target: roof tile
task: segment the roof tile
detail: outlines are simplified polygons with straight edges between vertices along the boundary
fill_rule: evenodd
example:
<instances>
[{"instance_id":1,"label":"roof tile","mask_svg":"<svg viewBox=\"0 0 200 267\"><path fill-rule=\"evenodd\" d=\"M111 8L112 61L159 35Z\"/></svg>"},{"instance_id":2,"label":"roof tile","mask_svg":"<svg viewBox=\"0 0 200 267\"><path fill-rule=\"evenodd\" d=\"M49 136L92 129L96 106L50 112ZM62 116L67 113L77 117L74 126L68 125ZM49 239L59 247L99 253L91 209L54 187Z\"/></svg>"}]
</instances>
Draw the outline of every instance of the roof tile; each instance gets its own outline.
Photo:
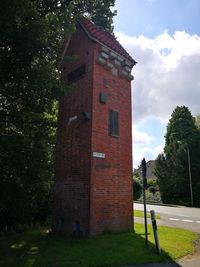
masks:
<instances>
[{"instance_id":1,"label":"roof tile","mask_svg":"<svg viewBox=\"0 0 200 267\"><path fill-rule=\"evenodd\" d=\"M99 42L110 48L121 55L122 56L123 56L127 59L135 63L136 63L135 61L121 45L114 36L110 33L104 30L96 25L88 19L84 17L83 16L80 20L80 23L85 30L88 34L90 36L95 39Z\"/></svg>"}]
</instances>

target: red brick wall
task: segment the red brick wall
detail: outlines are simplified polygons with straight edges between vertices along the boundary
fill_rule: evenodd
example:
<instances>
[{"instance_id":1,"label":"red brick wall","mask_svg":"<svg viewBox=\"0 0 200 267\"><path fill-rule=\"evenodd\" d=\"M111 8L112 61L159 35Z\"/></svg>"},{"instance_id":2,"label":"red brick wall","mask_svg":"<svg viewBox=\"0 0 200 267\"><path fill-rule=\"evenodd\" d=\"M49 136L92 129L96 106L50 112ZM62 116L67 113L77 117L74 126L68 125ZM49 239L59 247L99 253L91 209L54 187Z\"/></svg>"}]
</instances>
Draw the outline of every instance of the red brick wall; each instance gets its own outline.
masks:
<instances>
[{"instance_id":1,"label":"red brick wall","mask_svg":"<svg viewBox=\"0 0 200 267\"><path fill-rule=\"evenodd\" d=\"M92 158L92 163L90 209L90 233L91 235L109 231L118 231L131 230L132 228L133 207L132 196L132 154L131 121L131 82L118 76L113 76L109 70L98 64L95 64L94 69L93 105L92 138L92 151L105 153L105 159L97 158ZM110 136L108 132L108 122L109 108L119 112L119 137ZM106 92L107 96L107 103L102 105L99 101L99 92ZM98 51L96 51L95 56L97 57Z\"/></svg>"},{"instance_id":2,"label":"red brick wall","mask_svg":"<svg viewBox=\"0 0 200 267\"><path fill-rule=\"evenodd\" d=\"M67 51L67 55L75 55L77 59L68 65L63 64L63 79L67 81L67 74L76 69L82 64L86 64L86 73L83 77L72 84L70 89L65 96L60 99L56 151L54 198L54 227L56 231L64 227L64 232L73 233L75 222L80 221L81 231L85 234L89 234L89 203L90 189L91 141L91 120L86 121L83 115L83 111L92 112L93 62L93 45L79 26L77 32L73 35ZM77 118L69 123L69 118L73 117L77 115Z\"/></svg>"},{"instance_id":3,"label":"red brick wall","mask_svg":"<svg viewBox=\"0 0 200 267\"><path fill-rule=\"evenodd\" d=\"M132 172L131 129L131 82L118 76L113 76L109 70L107 70L96 62L99 45L88 39L84 31L79 27L77 31L71 39L67 54L70 55L75 54L79 57L75 62L67 66L63 73L63 78L66 79L67 74L81 65L86 63L86 75L81 79L75 82L69 92L60 100L58 130L57 135L54 198L54 228L57 232L63 226L63 230L72 234L75 221L79 221L82 233L88 235L94 235L109 231L123 231L132 229ZM108 114L110 108L119 112L119 137L111 137L108 132ZM99 92L107 92L107 103L102 105L99 101ZM96 158L92 157L92 152L100 152L105 153L105 159ZM86 121L83 116L84 111L91 112L92 116L91 120ZM77 119L68 124L69 117L77 116Z\"/></svg>"}]
</instances>

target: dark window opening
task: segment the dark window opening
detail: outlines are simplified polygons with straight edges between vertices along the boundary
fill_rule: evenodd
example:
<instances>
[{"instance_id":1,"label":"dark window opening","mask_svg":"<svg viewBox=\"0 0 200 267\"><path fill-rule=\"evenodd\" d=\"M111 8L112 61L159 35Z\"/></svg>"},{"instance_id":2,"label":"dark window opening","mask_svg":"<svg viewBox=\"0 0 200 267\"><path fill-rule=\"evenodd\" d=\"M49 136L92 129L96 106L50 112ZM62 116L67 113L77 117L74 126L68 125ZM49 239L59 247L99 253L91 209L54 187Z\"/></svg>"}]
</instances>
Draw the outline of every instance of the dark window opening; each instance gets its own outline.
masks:
<instances>
[{"instance_id":1,"label":"dark window opening","mask_svg":"<svg viewBox=\"0 0 200 267\"><path fill-rule=\"evenodd\" d=\"M73 71L69 73L67 77L68 77L68 82L69 84L83 77L86 71L86 66L84 65L82 65Z\"/></svg>"},{"instance_id":2,"label":"dark window opening","mask_svg":"<svg viewBox=\"0 0 200 267\"><path fill-rule=\"evenodd\" d=\"M113 110L109 110L109 134L113 136L119 136L119 114L118 112Z\"/></svg>"},{"instance_id":3,"label":"dark window opening","mask_svg":"<svg viewBox=\"0 0 200 267\"><path fill-rule=\"evenodd\" d=\"M106 104L107 100L107 94L104 92L100 92L99 96L99 100L101 104Z\"/></svg>"},{"instance_id":4,"label":"dark window opening","mask_svg":"<svg viewBox=\"0 0 200 267\"><path fill-rule=\"evenodd\" d=\"M59 233L60 232L64 231L65 226L65 222L63 217L61 217L60 219L59 217L58 228Z\"/></svg>"}]
</instances>

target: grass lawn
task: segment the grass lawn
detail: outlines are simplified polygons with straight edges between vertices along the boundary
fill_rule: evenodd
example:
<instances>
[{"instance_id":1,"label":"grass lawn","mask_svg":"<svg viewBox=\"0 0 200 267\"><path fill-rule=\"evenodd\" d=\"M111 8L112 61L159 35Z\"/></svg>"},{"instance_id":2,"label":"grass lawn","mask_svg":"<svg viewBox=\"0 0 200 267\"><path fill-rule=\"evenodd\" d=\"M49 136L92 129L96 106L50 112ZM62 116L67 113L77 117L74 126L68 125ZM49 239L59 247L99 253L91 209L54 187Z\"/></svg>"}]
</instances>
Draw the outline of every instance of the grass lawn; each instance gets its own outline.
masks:
<instances>
[{"instance_id":1,"label":"grass lawn","mask_svg":"<svg viewBox=\"0 0 200 267\"><path fill-rule=\"evenodd\" d=\"M47 233L47 230L34 230L21 234L17 234L10 236L0 237L0 266L5 267L66 267L107 266L111 266L152 262L172 261L194 251L193 244L198 235L188 231L166 227L159 227L159 236L162 252L161 256L156 254L153 242L153 236L150 225L148 226L149 230L149 248L145 248L144 235L144 226L141 224L135 224L135 233L106 234L96 238L86 239L88 238L72 238L61 236L56 236Z\"/></svg>"},{"instance_id":2,"label":"grass lawn","mask_svg":"<svg viewBox=\"0 0 200 267\"><path fill-rule=\"evenodd\" d=\"M134 216L137 217L144 217L144 212L139 210L134 210ZM156 214L156 219L161 219L160 215L158 214ZM147 212L147 218L151 218L151 216L149 212Z\"/></svg>"}]
</instances>

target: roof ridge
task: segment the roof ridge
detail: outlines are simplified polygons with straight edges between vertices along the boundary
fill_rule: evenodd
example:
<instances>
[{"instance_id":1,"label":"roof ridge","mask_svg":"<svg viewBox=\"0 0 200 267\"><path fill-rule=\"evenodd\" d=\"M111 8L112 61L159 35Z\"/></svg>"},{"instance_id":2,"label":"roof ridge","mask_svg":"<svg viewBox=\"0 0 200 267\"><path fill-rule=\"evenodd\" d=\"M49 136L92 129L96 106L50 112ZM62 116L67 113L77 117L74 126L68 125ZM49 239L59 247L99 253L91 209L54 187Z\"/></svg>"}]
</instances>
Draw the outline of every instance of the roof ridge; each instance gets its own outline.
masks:
<instances>
[{"instance_id":1,"label":"roof ridge","mask_svg":"<svg viewBox=\"0 0 200 267\"><path fill-rule=\"evenodd\" d=\"M117 53L122 56L126 59L130 60L135 66L136 62L123 47L118 41L114 34L111 33L104 29L100 26L97 25L86 17L82 16L79 21L80 24L83 28L87 34L89 38L90 38L106 46Z\"/></svg>"}]
</instances>

